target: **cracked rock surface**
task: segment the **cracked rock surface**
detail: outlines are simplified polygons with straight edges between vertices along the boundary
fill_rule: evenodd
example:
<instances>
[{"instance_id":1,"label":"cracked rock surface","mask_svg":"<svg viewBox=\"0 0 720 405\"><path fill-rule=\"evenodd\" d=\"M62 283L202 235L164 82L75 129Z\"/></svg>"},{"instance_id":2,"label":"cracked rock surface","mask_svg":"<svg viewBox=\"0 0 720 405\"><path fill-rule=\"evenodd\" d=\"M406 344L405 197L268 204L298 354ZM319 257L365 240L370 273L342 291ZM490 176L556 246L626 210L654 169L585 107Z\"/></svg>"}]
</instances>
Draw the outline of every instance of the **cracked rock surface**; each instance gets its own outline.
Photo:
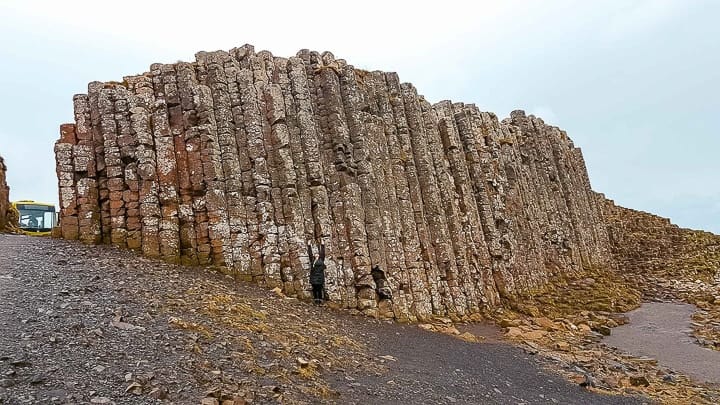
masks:
<instances>
[{"instance_id":1,"label":"cracked rock surface","mask_svg":"<svg viewBox=\"0 0 720 405\"><path fill-rule=\"evenodd\" d=\"M611 261L607 232L600 214L600 201L591 189L582 155L565 132L519 110L503 121L471 104L442 101L431 105L410 83L402 83L396 73L358 69L328 52L301 51L286 59L247 45L227 51L197 52L195 61L151 65L148 72L113 82L90 82L87 93L74 96L74 123L62 125L56 148L62 238L127 247L172 262L226 267L237 276L302 299L308 298L306 242L325 242L327 249L326 291L333 303L374 316L414 321L441 315L462 318L547 283L549 275L607 266ZM394 299L384 302L370 273L373 265L381 266Z\"/></svg>"},{"instance_id":2,"label":"cracked rock surface","mask_svg":"<svg viewBox=\"0 0 720 405\"><path fill-rule=\"evenodd\" d=\"M6 229L6 223L8 219L9 199L9 188L6 182L6 174L7 168L4 162L4 159L0 155L0 232Z\"/></svg>"}]
</instances>

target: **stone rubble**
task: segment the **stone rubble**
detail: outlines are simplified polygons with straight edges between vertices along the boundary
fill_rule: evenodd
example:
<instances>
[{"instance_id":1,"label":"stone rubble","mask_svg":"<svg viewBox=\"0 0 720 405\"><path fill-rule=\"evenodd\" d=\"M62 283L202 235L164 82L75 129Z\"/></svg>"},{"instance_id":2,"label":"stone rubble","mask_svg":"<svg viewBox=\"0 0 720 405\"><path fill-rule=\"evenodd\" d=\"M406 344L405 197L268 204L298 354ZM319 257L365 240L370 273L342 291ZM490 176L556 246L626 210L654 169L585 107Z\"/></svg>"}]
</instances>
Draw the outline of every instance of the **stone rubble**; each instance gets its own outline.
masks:
<instances>
[{"instance_id":1,"label":"stone rubble","mask_svg":"<svg viewBox=\"0 0 720 405\"><path fill-rule=\"evenodd\" d=\"M563 131L519 110L503 121L473 105L443 101L432 105L410 84L401 82L396 74L358 69L328 52L301 51L286 59L246 45L229 51L198 52L193 63L153 64L147 73L123 78L122 82L90 82L87 93L74 96L75 123L62 125L56 148L62 238L93 244L107 243L142 251L147 256L190 265L211 265L300 299L309 298L307 241L323 241L327 247L327 292L334 306L353 308L370 315L413 321L439 316L463 318L544 285L552 275L578 273L584 269L613 267L609 238L602 216L602 201L591 189L581 153ZM369 269L378 264L385 272L394 300L380 300Z\"/></svg>"}]
</instances>

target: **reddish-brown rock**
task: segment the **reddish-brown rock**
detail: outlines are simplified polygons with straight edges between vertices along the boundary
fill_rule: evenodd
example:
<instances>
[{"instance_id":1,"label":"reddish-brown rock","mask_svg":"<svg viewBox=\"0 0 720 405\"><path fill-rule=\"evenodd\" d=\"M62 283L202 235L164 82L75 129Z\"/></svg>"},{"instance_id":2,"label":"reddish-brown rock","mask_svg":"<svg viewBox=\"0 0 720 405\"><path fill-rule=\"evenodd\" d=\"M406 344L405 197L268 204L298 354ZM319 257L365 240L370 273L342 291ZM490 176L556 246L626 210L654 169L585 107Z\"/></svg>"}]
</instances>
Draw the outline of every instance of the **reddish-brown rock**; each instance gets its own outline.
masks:
<instances>
[{"instance_id":1,"label":"reddish-brown rock","mask_svg":"<svg viewBox=\"0 0 720 405\"><path fill-rule=\"evenodd\" d=\"M143 75L125 77L122 83L90 83L87 95L75 95L75 124L63 124L56 148L63 237L91 243L112 243L171 261L226 267L241 278L282 289L285 294L307 298L309 262L305 248L307 241L324 242L327 247L326 291L333 302L372 314L408 319L437 315L474 313L546 283L550 275L612 265L608 236L601 214L601 202L591 190L582 155L564 132L518 110L503 122L473 105L445 101L432 105L394 73L360 71L328 52L301 51L293 58L280 58L246 45L227 52L199 52L194 63L155 64ZM394 300L380 303L370 268L378 264L384 271Z\"/></svg>"},{"instance_id":2,"label":"reddish-brown rock","mask_svg":"<svg viewBox=\"0 0 720 405\"><path fill-rule=\"evenodd\" d=\"M0 155L0 232L6 229L8 217L8 211L10 207L9 198L9 188L6 181L6 172L7 168L5 165L4 160Z\"/></svg>"}]
</instances>

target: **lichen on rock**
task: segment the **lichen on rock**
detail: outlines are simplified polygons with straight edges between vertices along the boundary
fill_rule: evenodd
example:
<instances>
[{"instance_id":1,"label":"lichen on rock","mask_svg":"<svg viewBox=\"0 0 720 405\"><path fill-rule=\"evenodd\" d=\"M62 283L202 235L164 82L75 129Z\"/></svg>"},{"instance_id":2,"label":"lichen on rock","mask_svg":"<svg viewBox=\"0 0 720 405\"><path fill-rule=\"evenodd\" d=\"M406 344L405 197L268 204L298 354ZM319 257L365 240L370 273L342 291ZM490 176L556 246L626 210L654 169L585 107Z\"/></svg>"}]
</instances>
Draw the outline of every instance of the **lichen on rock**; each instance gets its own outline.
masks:
<instances>
[{"instance_id":1,"label":"lichen on rock","mask_svg":"<svg viewBox=\"0 0 720 405\"><path fill-rule=\"evenodd\" d=\"M111 243L170 261L223 267L238 276L301 298L309 297L307 241L324 242L327 247L327 294L334 305L361 310L367 314L409 320L424 319L435 315L465 317L543 286L552 276L614 266L598 196L592 191L581 152L563 131L519 110L503 121L473 105L443 101L432 105L410 84L401 82L397 74L357 69L332 54L303 50L286 59L246 45L229 51L199 52L194 63L153 64L145 74L125 77L122 82L89 83L88 93L74 96L75 124L62 124L56 145L62 236L90 243ZM393 300L383 303L369 269L376 265L383 269Z\"/></svg>"}]
</instances>

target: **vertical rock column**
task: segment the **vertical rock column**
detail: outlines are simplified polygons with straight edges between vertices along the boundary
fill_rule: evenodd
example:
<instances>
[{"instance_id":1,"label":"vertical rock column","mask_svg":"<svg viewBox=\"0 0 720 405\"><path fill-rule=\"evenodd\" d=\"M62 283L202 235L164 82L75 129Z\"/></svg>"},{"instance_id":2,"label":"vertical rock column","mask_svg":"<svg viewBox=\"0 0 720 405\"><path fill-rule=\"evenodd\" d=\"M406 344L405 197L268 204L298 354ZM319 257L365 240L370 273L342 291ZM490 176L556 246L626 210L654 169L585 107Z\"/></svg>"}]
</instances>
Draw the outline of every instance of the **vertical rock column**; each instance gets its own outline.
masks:
<instances>
[{"instance_id":1,"label":"vertical rock column","mask_svg":"<svg viewBox=\"0 0 720 405\"><path fill-rule=\"evenodd\" d=\"M247 223L248 219L248 213L244 195L245 185L247 175L243 175L243 171L248 171L247 153L241 145L246 143L246 137L244 133L244 125L242 117L242 103L237 78L240 68L239 61L233 52L229 54L224 54L219 63L217 72L219 87L226 95L227 99L216 100L216 103L220 102L224 109L223 114L228 122L227 129L223 131L223 154L228 157L225 170L229 228L231 237L230 243L234 262L232 267L236 277L247 276L250 272L250 266L251 258L248 251L249 236ZM222 72L218 71L222 67Z\"/></svg>"},{"instance_id":2,"label":"vertical rock column","mask_svg":"<svg viewBox=\"0 0 720 405\"><path fill-rule=\"evenodd\" d=\"M212 221L212 239L219 237L223 238L222 243L212 242L216 248L221 245L223 253L222 258L225 265L235 269L236 262L234 256L237 250L238 243L243 244L238 239L238 234L244 224L244 208L240 193L242 186L240 167L237 147L234 121L229 83L235 83L235 78L228 79L225 68L225 63L231 63L231 57L225 52L215 52L213 53L199 53L196 57L201 65L206 68L205 83L212 96L212 114L208 116L208 123L215 128L216 143L213 147L218 149L220 161L214 186L215 194L209 205L215 211L218 218ZM215 262L219 264L216 256Z\"/></svg>"},{"instance_id":3,"label":"vertical rock column","mask_svg":"<svg viewBox=\"0 0 720 405\"><path fill-rule=\"evenodd\" d=\"M369 271L370 265L378 265L387 272L392 267L387 256L387 248L384 237L378 173L383 170L378 164L381 152L378 135L383 129L383 124L370 113L372 100L368 91L367 72L355 69L343 62L338 64L341 96L349 134L349 145L341 151L348 152L338 156L342 168L355 179L357 185L346 189L349 193L347 214L348 224L356 232L351 232L350 236L355 254L366 259L367 267L361 267L360 271L354 269L354 286L357 298L363 300L362 305L370 307L369 311L375 311L368 303L373 303L378 298L375 293L376 285ZM406 286L392 276L386 281L396 293L398 300L390 301L386 300L380 301L377 310L380 316L396 316L406 318L411 317L404 295L410 291L410 285ZM402 251L397 242L392 245L398 246L397 253Z\"/></svg>"},{"instance_id":4,"label":"vertical rock column","mask_svg":"<svg viewBox=\"0 0 720 405\"><path fill-rule=\"evenodd\" d=\"M439 260L440 277L445 291L446 309L456 313L464 313L468 305L466 293L463 289L466 275L470 273L466 247L468 242L465 233L462 228L462 210L460 206L460 200L449 160L445 152L446 147L440 129L440 118L437 112L428 102L423 100L421 106L428 148L437 181L441 194L442 204L452 248L452 254L446 253L444 258Z\"/></svg>"},{"instance_id":5,"label":"vertical rock column","mask_svg":"<svg viewBox=\"0 0 720 405\"><path fill-rule=\"evenodd\" d=\"M138 141L132 127L131 114L130 110L132 95L125 87L120 87L116 93L117 97L115 103L115 120L118 133L117 144L120 150L120 156L123 166L122 204L116 203L120 207L119 214L124 216L125 235L124 240L127 247L133 249L138 249L142 248L140 206L139 199L139 189L140 185L138 173L137 154Z\"/></svg>"},{"instance_id":6,"label":"vertical rock column","mask_svg":"<svg viewBox=\"0 0 720 405\"><path fill-rule=\"evenodd\" d=\"M290 60L282 58L275 58L277 81L284 105L284 117L278 116L274 124L276 134L274 138L278 145L278 155L284 174L281 178L283 209L283 215L285 222L285 242L287 251L285 258L281 258L282 270L282 279L287 293L302 297L308 288L308 282L305 269L309 268L309 264L306 258L306 241L311 240L312 224L309 204L303 204L309 200L309 191L307 185L307 171L304 164L304 157L301 140L301 133L298 120L298 105L292 93L291 71L292 67Z\"/></svg>"},{"instance_id":7,"label":"vertical rock column","mask_svg":"<svg viewBox=\"0 0 720 405\"><path fill-rule=\"evenodd\" d=\"M102 144L101 157L103 161L103 169L99 170L98 187L101 217L102 234L103 242L125 244L124 216L121 212L122 208L123 173L119 150L117 143L117 130L114 111L115 93L115 85L111 83L105 84L93 84L92 93L95 93L96 105L91 105L91 112L97 117L93 123L94 129L99 135Z\"/></svg>"},{"instance_id":8,"label":"vertical rock column","mask_svg":"<svg viewBox=\"0 0 720 405\"><path fill-rule=\"evenodd\" d=\"M285 214L287 201L283 196L288 190L289 185L294 183L295 171L289 147L289 138L285 110L285 102L279 82L281 73L275 59L270 52L264 51L252 57L250 61L255 79L259 106L262 116L262 130L267 169L270 180L269 196L271 205L266 206L272 226L265 229L266 241L263 250L265 282L269 287L292 286L292 271L290 271L289 240L294 239L294 227L288 225L288 218Z\"/></svg>"},{"instance_id":9,"label":"vertical rock column","mask_svg":"<svg viewBox=\"0 0 720 405\"><path fill-rule=\"evenodd\" d=\"M322 182L312 187L311 204L316 231L314 240L325 243L327 248L326 267L326 289L331 299L348 304L348 278L352 279L352 264L355 259L352 253L352 247L345 224L345 211L344 186L347 182L347 174L340 171L344 166L346 153L349 142L349 136L346 124L341 121L343 114L341 97L339 91L338 66L330 57L326 58L331 63L325 64L321 55L316 52L301 52L299 54L305 65L313 119L312 142L318 148L317 157L321 165L321 176ZM369 309L371 300L362 300L363 286L358 287L359 309ZM356 294L353 290L353 301Z\"/></svg>"},{"instance_id":10,"label":"vertical rock column","mask_svg":"<svg viewBox=\"0 0 720 405\"><path fill-rule=\"evenodd\" d=\"M300 184L304 183L303 187L298 188L299 195L302 200L302 206L305 240L309 241L326 240L330 233L330 218L327 203L327 196L324 185L325 179L320 153L318 129L315 119L315 112L304 59L297 57L288 59L288 78L290 82L289 87L296 110L297 133L299 137L294 143L294 155L303 158L296 161L296 170ZM299 254L302 260L303 268L295 277L302 280L299 286L307 287L307 275L310 264L303 248Z\"/></svg>"},{"instance_id":11,"label":"vertical rock column","mask_svg":"<svg viewBox=\"0 0 720 405\"><path fill-rule=\"evenodd\" d=\"M456 257L463 257L465 262L458 279L467 301L467 308L474 312L478 310L481 302L488 300L477 296L478 292L482 293L485 281L482 277L482 262L481 257L487 255L488 248L482 232L482 224L479 218L478 206L467 162L470 152L467 142L463 142L463 137L474 136L466 132L469 128L465 125L462 105L454 105L449 102L441 102L434 106L439 116L439 130L458 198L458 222L465 242L464 246L456 245Z\"/></svg>"},{"instance_id":12,"label":"vertical rock column","mask_svg":"<svg viewBox=\"0 0 720 405\"><path fill-rule=\"evenodd\" d=\"M199 222L200 230L206 226L212 263L222 266L232 264L232 255L230 245L230 233L227 212L227 204L225 196L225 179L223 170L222 153L219 142L215 117L212 92L211 88L202 83L207 76L207 67L203 64L198 64L196 68L199 83L195 88L194 98L197 115L197 124L194 128L197 139L202 165L203 181L205 188L204 200L197 201L200 204L204 204L207 215L207 223ZM200 236L198 236L198 244L207 246L207 243L200 243Z\"/></svg>"},{"instance_id":13,"label":"vertical rock column","mask_svg":"<svg viewBox=\"0 0 720 405\"><path fill-rule=\"evenodd\" d=\"M7 225L9 205L9 188L6 181L6 174L7 168L4 162L4 160L0 155L0 232L6 229ZM60 171L58 171L58 175L60 179Z\"/></svg>"},{"instance_id":14,"label":"vertical rock column","mask_svg":"<svg viewBox=\"0 0 720 405\"><path fill-rule=\"evenodd\" d=\"M87 95L74 96L75 124L63 125L56 147L62 236L91 243L108 243L140 250L146 255L174 262L225 267L236 275L302 298L309 296L307 242L326 244L326 289L331 300L341 306L359 309L367 314L413 320L435 315L459 317L493 306L546 282L550 274L612 264L599 199L592 193L582 157L564 132L518 110L501 123L494 114L481 112L476 106L446 101L431 105L409 84L402 84L397 74L359 70L330 54L303 50L287 60L246 45L229 51L199 52L194 63L154 64L146 74L125 77L122 82L90 82ZM381 266L393 299L380 292L370 270L375 265Z\"/></svg>"},{"instance_id":15,"label":"vertical rock column","mask_svg":"<svg viewBox=\"0 0 720 405\"><path fill-rule=\"evenodd\" d=\"M480 305L496 304L500 292L506 293L504 279L508 279L508 274L501 274L495 262L502 260L503 252L501 242L503 238L498 229L504 222L503 214L499 207L493 203L490 189L497 186L497 167L488 146L490 130L475 125L480 113L474 106L453 106L455 123L466 158L467 176L466 181L470 180L467 185L468 204L475 206L475 211L470 217L472 221L478 221L471 229L470 237L473 238L475 247L472 252L478 266L476 276L476 288L481 292L479 297ZM502 283L496 284L497 279L503 279ZM464 172L460 177L465 177Z\"/></svg>"},{"instance_id":16,"label":"vertical rock column","mask_svg":"<svg viewBox=\"0 0 720 405\"><path fill-rule=\"evenodd\" d=\"M157 168L154 142L152 133L151 110L154 100L154 94L151 80L147 75L126 77L125 80L131 93L129 100L130 124L135 143L135 163L137 167L138 195L140 226L140 236L142 247L142 252L146 255L152 257L160 257L159 231L160 227L160 207L158 194Z\"/></svg>"},{"instance_id":17,"label":"vertical rock column","mask_svg":"<svg viewBox=\"0 0 720 405\"><path fill-rule=\"evenodd\" d=\"M272 279L280 279L279 268L279 258L276 254L277 244L277 228L274 222L274 210L271 198L271 191L272 185L268 165L268 158L264 140L264 120L260 107L258 90L255 85L253 70L247 67L238 72L237 81L240 94L244 123L244 134L246 138L239 146L246 146L248 160L251 166L250 178L244 178L243 184L246 191L246 209L251 209L248 213L249 251L251 258L250 277L260 282L264 282L266 273L263 264L275 258L273 269L268 269ZM252 53L245 56L254 65L258 65L257 57ZM258 74L267 77L265 72L258 69ZM265 83L260 87L264 89Z\"/></svg>"},{"instance_id":18,"label":"vertical rock column","mask_svg":"<svg viewBox=\"0 0 720 405\"><path fill-rule=\"evenodd\" d=\"M191 138L192 132L191 128L195 125L197 117L194 107L193 92L193 83L195 79L195 71L190 63L178 63L175 67L178 104L169 106L171 132L173 136L177 162L178 198L179 237L181 260L188 264L198 264L199 251L197 223L196 218L202 214L195 212L197 196L202 189L202 173L199 155L199 148L194 145Z\"/></svg>"},{"instance_id":19,"label":"vertical rock column","mask_svg":"<svg viewBox=\"0 0 720 405\"><path fill-rule=\"evenodd\" d=\"M385 81L389 104L392 111L395 129L395 136L390 138L393 143L392 150L398 153L399 159L395 168L406 181L407 186L401 185L402 191L398 196L404 195L401 204L406 205L405 210L411 210L412 214L409 218L405 218L408 222L407 227L414 226L413 233L418 237L411 239L413 245L405 244L406 264L408 268L408 293L406 300L409 312L414 313L432 313L431 296L437 293L437 281L434 272L427 273L426 261L434 255L434 248L428 237L423 197L420 187L417 168L410 138L410 131L399 79L396 73L385 73Z\"/></svg>"},{"instance_id":20,"label":"vertical rock column","mask_svg":"<svg viewBox=\"0 0 720 405\"><path fill-rule=\"evenodd\" d=\"M445 309L441 293L446 294L442 281L446 279L446 272L439 269L452 269L456 267L453 245L449 235L447 220L444 212L442 198L432 157L429 151L428 140L428 134L425 129L421 104L423 101L413 86L409 84L402 84L402 91L410 138L411 148L421 192L426 224L418 223L422 240L427 243L424 238L429 238L430 246L426 246L423 250L424 269L427 277L432 307L432 313L443 313ZM447 296L448 301L452 302L451 297ZM458 270L450 270L452 274ZM421 230L424 225L426 230Z\"/></svg>"},{"instance_id":21,"label":"vertical rock column","mask_svg":"<svg viewBox=\"0 0 720 405\"><path fill-rule=\"evenodd\" d=\"M168 160L172 149L175 169L166 168L167 174L159 173L160 189L159 197L166 202L161 213L162 217L160 234L162 254L188 264L197 264L196 241L194 221L195 217L192 207L192 191L186 139L186 123L184 107L187 103L184 99L189 91L187 76L180 73L187 64L159 65L152 74L153 94L166 99L167 122L169 135L163 136L158 149L158 141L154 142L156 146L156 155L162 151ZM162 126L166 122L161 120Z\"/></svg>"},{"instance_id":22,"label":"vertical rock column","mask_svg":"<svg viewBox=\"0 0 720 405\"><path fill-rule=\"evenodd\" d=\"M155 148L156 170L160 208L159 239L160 255L167 261L178 262L180 253L177 181L177 159L175 153L175 142L170 126L170 117L167 104L175 97L174 103L177 104L177 91L169 98L166 87L175 83L167 80L173 78L172 74L173 66L154 64L151 68L150 76L152 80L155 99L151 111L152 134Z\"/></svg>"},{"instance_id":23,"label":"vertical rock column","mask_svg":"<svg viewBox=\"0 0 720 405\"><path fill-rule=\"evenodd\" d=\"M73 147L77 142L74 124L63 124L60 128L60 139L55 143L54 150L56 158L56 173L58 177L60 220L61 234L64 239L73 240L78 239L79 235L79 223L78 212L77 191L75 188L75 174L72 156ZM4 215L5 211L1 211L0 214Z\"/></svg>"},{"instance_id":24,"label":"vertical rock column","mask_svg":"<svg viewBox=\"0 0 720 405\"><path fill-rule=\"evenodd\" d=\"M97 103L97 96L102 84L98 82L92 82L88 87L88 95L74 95L75 134L72 155L76 184L76 192L75 199L77 206L79 237L84 243L100 243L103 239L104 230L102 221L103 215L100 204L100 172L104 172L104 147L102 133L100 129L100 116L97 109L93 109L92 101Z\"/></svg>"},{"instance_id":25,"label":"vertical rock column","mask_svg":"<svg viewBox=\"0 0 720 405\"><path fill-rule=\"evenodd\" d=\"M381 236L384 241L387 266L386 272L387 282L396 293L394 309L396 316L403 317L416 316L415 306L425 307L426 312L430 310L426 293L420 241L408 182L405 173L406 165L411 157L403 148L399 140L399 127L406 128L405 124L398 125L395 109L401 101L397 94L391 96L385 73L376 71L366 74L363 80L367 88L369 101L368 112L374 116L368 123L369 129L368 136L373 137L372 163L373 177L377 179L374 185L381 222Z\"/></svg>"}]
</instances>

